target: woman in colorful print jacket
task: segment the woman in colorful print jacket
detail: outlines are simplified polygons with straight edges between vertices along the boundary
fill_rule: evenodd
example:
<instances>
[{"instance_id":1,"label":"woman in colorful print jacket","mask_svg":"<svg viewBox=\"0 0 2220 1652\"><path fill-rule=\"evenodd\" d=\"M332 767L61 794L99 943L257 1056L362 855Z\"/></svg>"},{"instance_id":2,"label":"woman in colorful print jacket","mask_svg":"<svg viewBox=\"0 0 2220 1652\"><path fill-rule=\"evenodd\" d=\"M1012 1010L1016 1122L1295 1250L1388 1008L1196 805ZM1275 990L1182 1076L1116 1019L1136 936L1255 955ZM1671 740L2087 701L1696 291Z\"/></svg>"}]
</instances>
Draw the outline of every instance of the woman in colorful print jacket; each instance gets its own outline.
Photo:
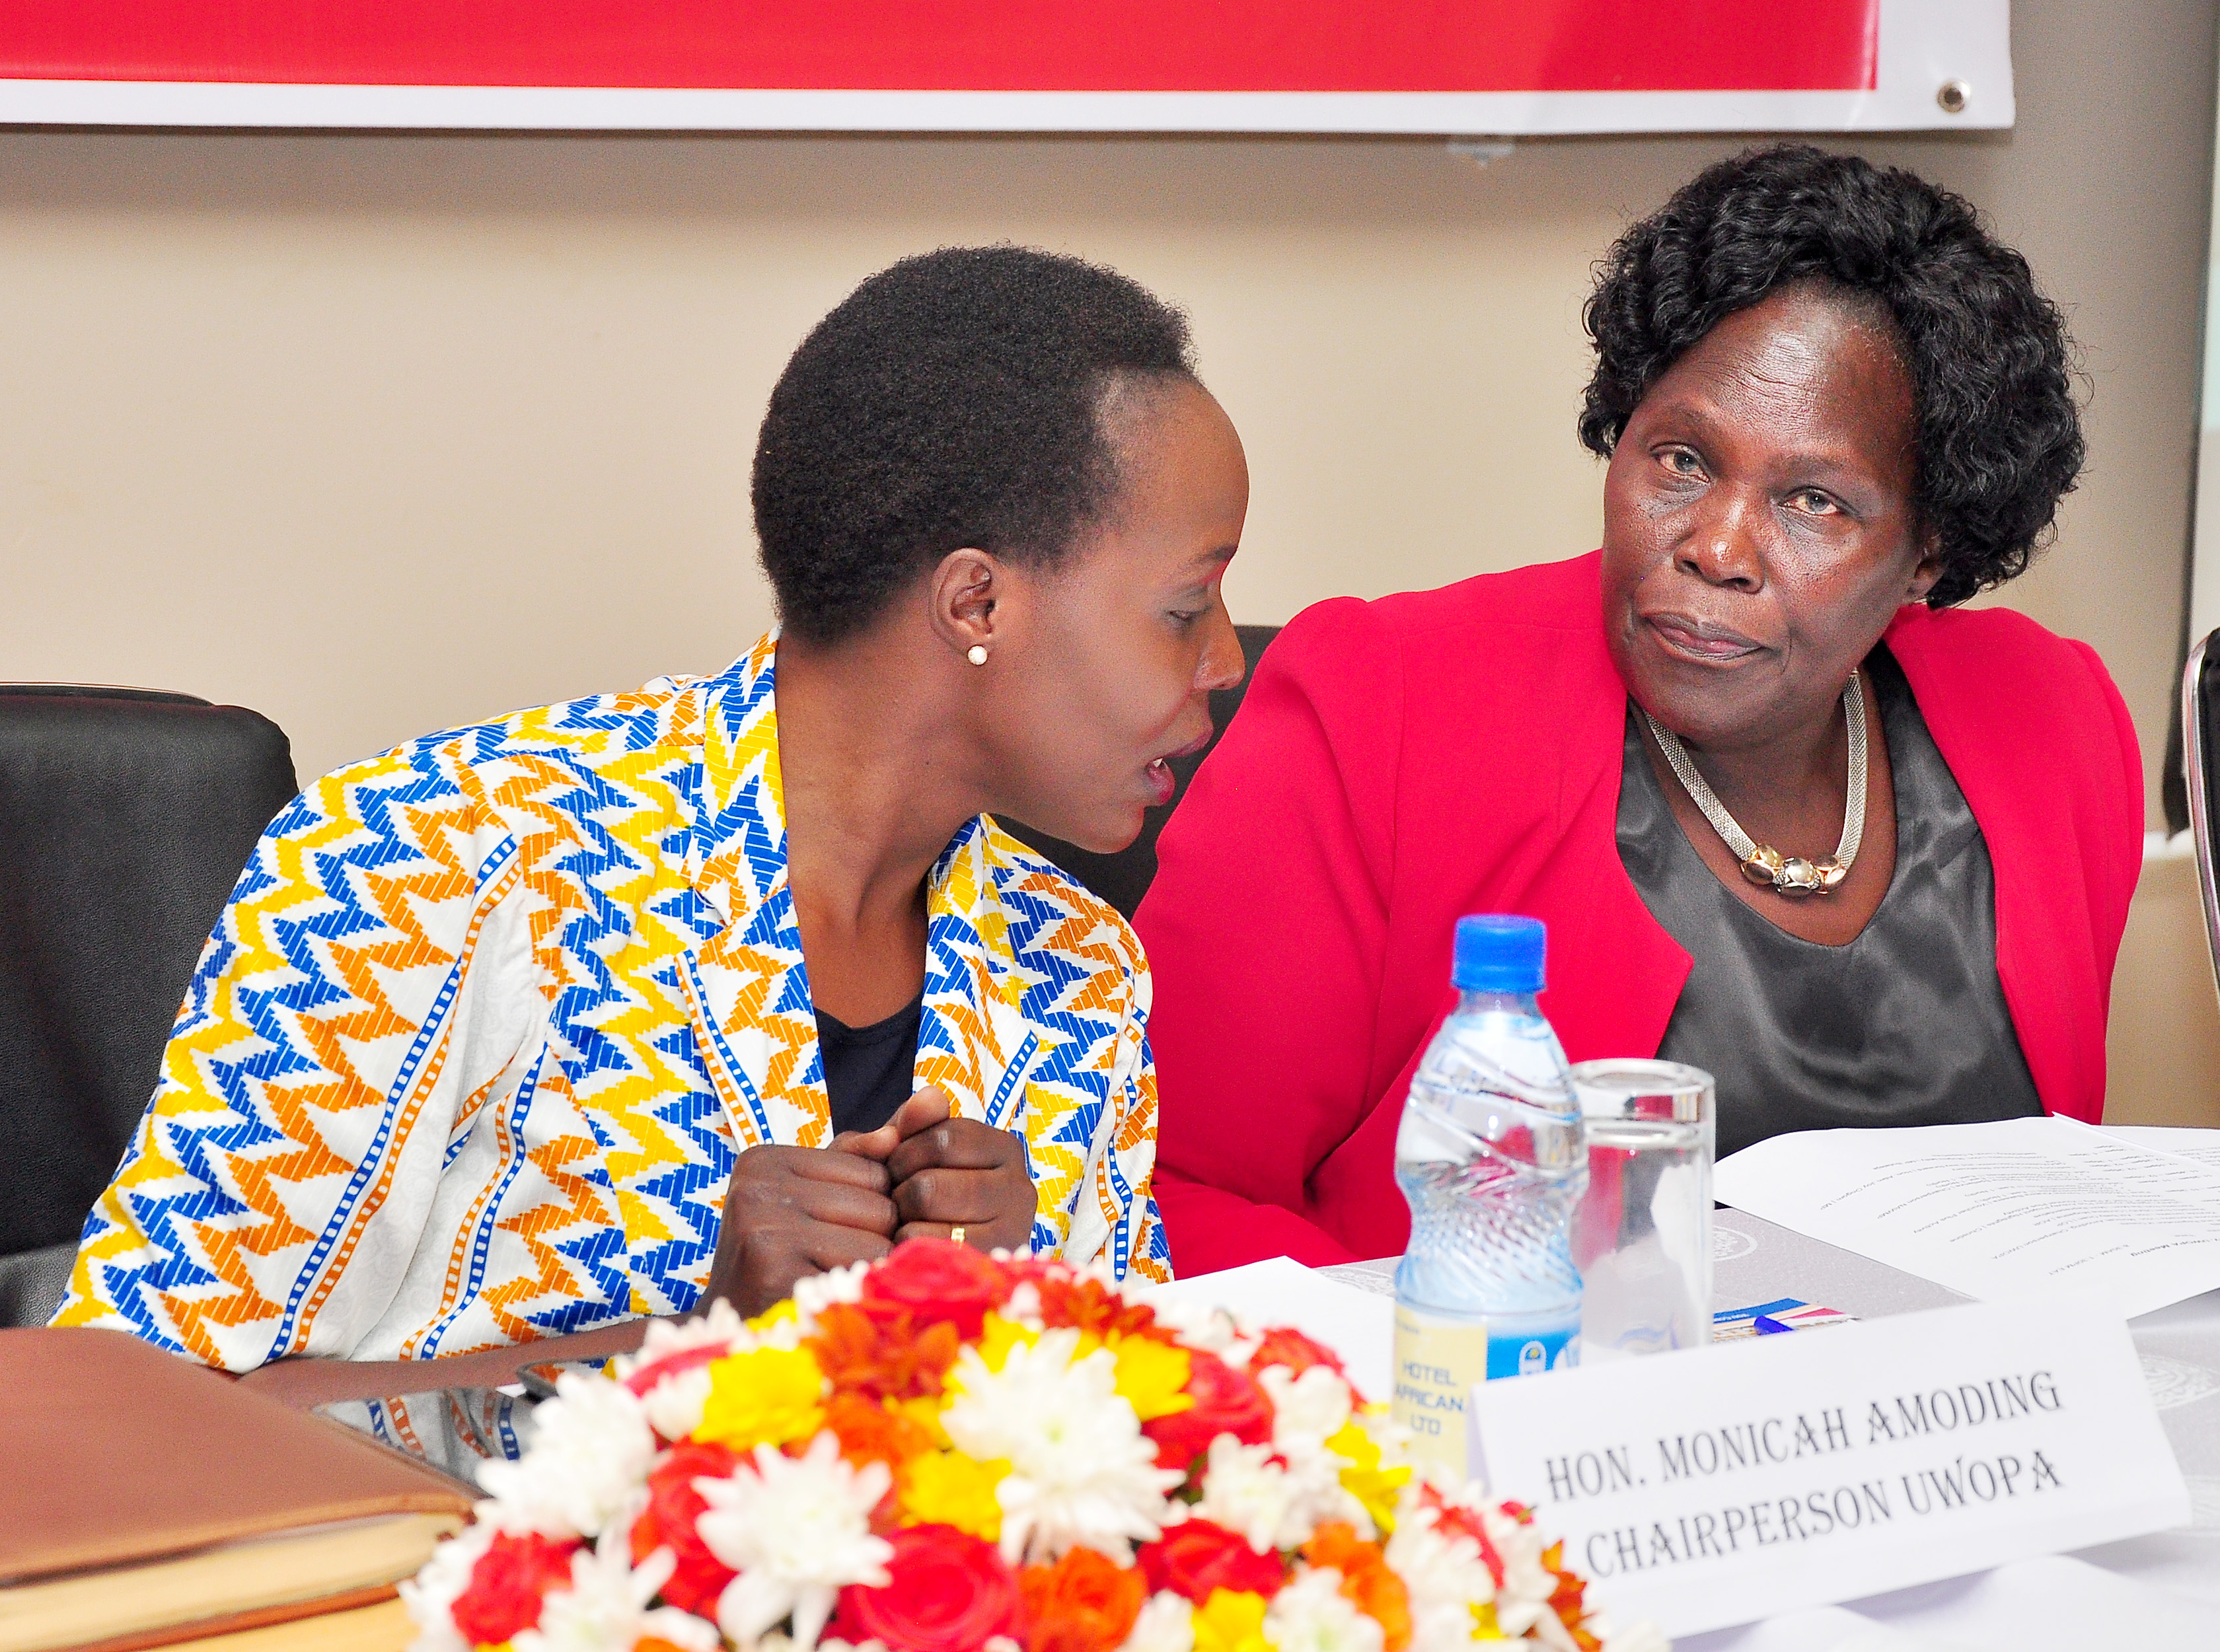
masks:
<instances>
[{"instance_id":1,"label":"woman in colorful print jacket","mask_svg":"<svg viewBox=\"0 0 2220 1652\"><path fill-rule=\"evenodd\" d=\"M1156 1124L1147 964L1119 916L996 826L1002 812L1094 850L1120 848L1172 788L1165 760L1207 739L1207 692L1238 680L1244 664L1219 593L1247 507L1246 465L1231 423L1195 377L1185 322L1130 280L1073 260L1002 247L909 259L863 284L800 346L773 394L753 467L756 523L783 624L713 679L674 678L428 736L317 781L267 829L209 942L178 1018L147 1116L88 1223L59 1325L113 1326L232 1371L296 1356L412 1360L522 1343L730 1300L750 1313L786 1295L795 1279L927 1233L1169 1276L1151 1188Z\"/></svg>"}]
</instances>

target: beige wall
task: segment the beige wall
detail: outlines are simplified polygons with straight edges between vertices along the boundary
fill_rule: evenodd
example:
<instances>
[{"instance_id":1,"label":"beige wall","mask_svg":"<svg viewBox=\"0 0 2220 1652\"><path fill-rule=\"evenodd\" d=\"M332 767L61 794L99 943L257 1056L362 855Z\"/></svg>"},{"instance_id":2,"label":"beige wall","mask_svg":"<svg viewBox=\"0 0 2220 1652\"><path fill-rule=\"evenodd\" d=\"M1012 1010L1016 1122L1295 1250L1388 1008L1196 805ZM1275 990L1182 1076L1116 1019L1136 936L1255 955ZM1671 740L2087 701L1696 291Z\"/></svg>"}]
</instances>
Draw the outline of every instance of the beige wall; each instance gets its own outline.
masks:
<instances>
[{"instance_id":1,"label":"beige wall","mask_svg":"<svg viewBox=\"0 0 2220 1652\"><path fill-rule=\"evenodd\" d=\"M799 334L862 276L901 253L945 242L1014 238L1112 261L1191 309L1207 377L1250 445L1257 502L1228 597L1238 618L1276 621L1328 594L1375 594L1587 549L1596 536L1598 472L1570 433L1585 358L1577 313L1588 265L1618 229L1731 141L1649 139L1531 143L1482 170L1429 141L882 140L55 134L0 133L0 676L157 683L258 707L287 726L304 775L446 722L727 661L768 617L745 514L745 460L768 386ZM2123 7L2090 0L2015 6L2019 129L1859 143L1968 193L2025 252L2073 318L2092 377L2091 469L2051 555L2009 600L2100 649L2130 699L2155 787L2179 628L2212 128L2215 0Z\"/></svg>"}]
</instances>

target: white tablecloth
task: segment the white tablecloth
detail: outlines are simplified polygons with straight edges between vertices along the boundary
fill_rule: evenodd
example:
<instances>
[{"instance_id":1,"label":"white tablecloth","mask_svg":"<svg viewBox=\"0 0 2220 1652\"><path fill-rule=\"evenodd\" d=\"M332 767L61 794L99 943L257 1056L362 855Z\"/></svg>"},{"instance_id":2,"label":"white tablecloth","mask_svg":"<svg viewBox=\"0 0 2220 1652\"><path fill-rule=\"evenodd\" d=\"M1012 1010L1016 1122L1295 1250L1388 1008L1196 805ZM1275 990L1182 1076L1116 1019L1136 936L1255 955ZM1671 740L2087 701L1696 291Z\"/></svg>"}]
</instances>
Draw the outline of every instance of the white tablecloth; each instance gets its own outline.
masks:
<instances>
[{"instance_id":1,"label":"white tablecloth","mask_svg":"<svg viewBox=\"0 0 2220 1652\"><path fill-rule=\"evenodd\" d=\"M2134 1320L2130 1325L2166 1431L2191 1490L2196 1514L2190 1528L1783 1617L1745 1627L1681 1638L1678 1652L2220 1652L2220 1291ZM1793 1297L1868 1319L1966 1301L1958 1293L1730 1209L1715 1216L1715 1306L1722 1312ZM1393 1258L1323 1270L1346 1283L1392 1294Z\"/></svg>"}]
</instances>

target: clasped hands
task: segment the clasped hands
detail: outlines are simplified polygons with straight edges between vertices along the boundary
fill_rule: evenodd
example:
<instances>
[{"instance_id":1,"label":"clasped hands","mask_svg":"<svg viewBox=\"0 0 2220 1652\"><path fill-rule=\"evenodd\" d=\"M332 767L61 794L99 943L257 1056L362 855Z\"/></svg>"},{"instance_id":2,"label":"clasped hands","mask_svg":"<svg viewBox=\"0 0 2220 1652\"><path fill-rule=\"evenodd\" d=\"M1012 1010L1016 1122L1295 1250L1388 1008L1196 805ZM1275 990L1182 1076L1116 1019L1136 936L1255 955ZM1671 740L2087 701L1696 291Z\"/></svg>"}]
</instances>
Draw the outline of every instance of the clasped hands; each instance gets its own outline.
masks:
<instances>
[{"instance_id":1,"label":"clasped hands","mask_svg":"<svg viewBox=\"0 0 2220 1652\"><path fill-rule=\"evenodd\" d=\"M967 1244L982 1250L1026 1248L1037 1208L1037 1194L1019 1138L975 1119L957 1119L946 1093L930 1087L910 1095L887 1124L872 1131L844 1133L825 1149L758 1145L740 1154L730 1179L708 1294L729 1300L743 1315L754 1316L789 1295L798 1279L836 1267L884 1256L897 1242L921 1236L946 1237L961 1226Z\"/></svg>"}]
</instances>

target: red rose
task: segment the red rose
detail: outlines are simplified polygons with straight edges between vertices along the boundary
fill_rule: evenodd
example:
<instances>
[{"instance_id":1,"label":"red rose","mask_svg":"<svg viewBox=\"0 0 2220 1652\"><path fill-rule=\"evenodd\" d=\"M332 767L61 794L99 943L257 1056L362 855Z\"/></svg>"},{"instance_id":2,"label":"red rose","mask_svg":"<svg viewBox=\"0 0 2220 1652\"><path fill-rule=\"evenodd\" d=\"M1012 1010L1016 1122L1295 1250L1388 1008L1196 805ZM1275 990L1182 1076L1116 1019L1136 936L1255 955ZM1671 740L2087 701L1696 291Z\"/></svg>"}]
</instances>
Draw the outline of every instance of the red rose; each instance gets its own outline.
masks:
<instances>
[{"instance_id":1,"label":"red rose","mask_svg":"<svg viewBox=\"0 0 2220 1652\"><path fill-rule=\"evenodd\" d=\"M979 1336L986 1312L1007 1301L1013 1287L1001 1266L969 1246L936 1238L918 1238L897 1246L889 1259L870 1270L864 1280L860 1306L876 1318L907 1312L919 1327L944 1322L952 1324L963 1339Z\"/></svg>"},{"instance_id":2,"label":"red rose","mask_svg":"<svg viewBox=\"0 0 2220 1652\"><path fill-rule=\"evenodd\" d=\"M583 1546L576 1540L556 1540L537 1533L518 1535L499 1532L473 1565L470 1584L450 1608L456 1630L474 1645L485 1646L508 1642L519 1631L537 1626L546 1594L571 1582L572 1555Z\"/></svg>"},{"instance_id":3,"label":"red rose","mask_svg":"<svg viewBox=\"0 0 2220 1652\"><path fill-rule=\"evenodd\" d=\"M1269 1399L1252 1379L1206 1351L1190 1350L1190 1378L1185 1391L1194 1402L1191 1409L1156 1418L1144 1424L1144 1432L1157 1444L1157 1466L1184 1470L1207 1451L1213 1438L1228 1432L1245 1444L1268 1443L1273 1437L1273 1410Z\"/></svg>"},{"instance_id":4,"label":"red rose","mask_svg":"<svg viewBox=\"0 0 2220 1652\"><path fill-rule=\"evenodd\" d=\"M1023 1616L1018 1583L995 1547L947 1524L926 1524L899 1529L890 1536L894 1552L888 1566L889 1582L882 1588L852 1585L842 1590L830 1633L853 1644L876 1639L894 1652L976 1652L990 1636L1019 1635Z\"/></svg>"},{"instance_id":5,"label":"red rose","mask_svg":"<svg viewBox=\"0 0 2220 1652\"><path fill-rule=\"evenodd\" d=\"M1267 1331L1248 1364L1252 1372L1272 1366L1284 1367L1294 1376L1314 1366L1322 1365L1345 1376L1342 1360L1334 1352L1292 1326L1279 1326Z\"/></svg>"},{"instance_id":6,"label":"red rose","mask_svg":"<svg viewBox=\"0 0 2220 1652\"><path fill-rule=\"evenodd\" d=\"M1259 1554L1241 1535L1206 1519L1192 1518L1167 1530L1162 1538L1138 1549L1138 1560L1151 1593L1170 1590L1200 1605L1207 1603L1213 1589L1255 1593L1268 1598L1276 1593L1284 1580L1285 1568L1277 1554Z\"/></svg>"},{"instance_id":7,"label":"red rose","mask_svg":"<svg viewBox=\"0 0 2220 1652\"><path fill-rule=\"evenodd\" d=\"M666 1602L681 1609L714 1618L717 1599L735 1574L709 1551L699 1536L697 1522L707 1504L693 1483L699 1478L728 1478L740 1459L722 1444L682 1443L670 1450L648 1474L649 1506L633 1525L631 1538L633 1563L638 1565L658 1549L668 1548L677 1560L676 1568L659 1593Z\"/></svg>"}]
</instances>

